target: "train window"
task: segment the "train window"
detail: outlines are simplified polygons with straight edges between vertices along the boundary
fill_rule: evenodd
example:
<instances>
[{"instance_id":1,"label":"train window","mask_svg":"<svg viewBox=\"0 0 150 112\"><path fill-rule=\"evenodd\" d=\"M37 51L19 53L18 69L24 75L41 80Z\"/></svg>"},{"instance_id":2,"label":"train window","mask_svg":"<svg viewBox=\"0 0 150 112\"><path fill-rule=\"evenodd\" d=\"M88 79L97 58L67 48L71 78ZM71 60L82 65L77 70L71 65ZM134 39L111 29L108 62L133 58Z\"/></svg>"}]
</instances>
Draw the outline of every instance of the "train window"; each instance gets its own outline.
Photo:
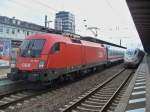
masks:
<instances>
[{"instance_id":1,"label":"train window","mask_svg":"<svg viewBox=\"0 0 150 112\"><path fill-rule=\"evenodd\" d=\"M39 39L35 40L37 39L33 40L35 39L31 40L25 40L22 44L20 48L21 48L21 56L28 57L33 56L31 57L36 57L40 56L42 50L44 45L45 40Z\"/></svg>"},{"instance_id":2,"label":"train window","mask_svg":"<svg viewBox=\"0 0 150 112\"><path fill-rule=\"evenodd\" d=\"M34 40L34 42L32 46L32 49L35 50L41 50L43 48L45 40L40 39L38 40Z\"/></svg>"},{"instance_id":3,"label":"train window","mask_svg":"<svg viewBox=\"0 0 150 112\"><path fill-rule=\"evenodd\" d=\"M52 47L51 51L53 52L51 53L55 53L60 51L60 43L55 43Z\"/></svg>"},{"instance_id":4,"label":"train window","mask_svg":"<svg viewBox=\"0 0 150 112\"><path fill-rule=\"evenodd\" d=\"M133 55L133 51L129 50L126 52L127 55L132 56Z\"/></svg>"}]
</instances>

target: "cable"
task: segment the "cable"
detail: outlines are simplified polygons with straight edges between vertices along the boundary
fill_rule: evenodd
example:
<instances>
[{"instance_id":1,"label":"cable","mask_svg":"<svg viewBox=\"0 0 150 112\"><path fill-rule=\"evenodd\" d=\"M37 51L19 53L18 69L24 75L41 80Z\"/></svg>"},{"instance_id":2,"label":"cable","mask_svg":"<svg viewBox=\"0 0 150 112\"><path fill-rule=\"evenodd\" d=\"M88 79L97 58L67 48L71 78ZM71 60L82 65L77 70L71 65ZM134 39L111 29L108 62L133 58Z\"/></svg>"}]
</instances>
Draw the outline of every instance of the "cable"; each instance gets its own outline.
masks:
<instances>
[{"instance_id":1,"label":"cable","mask_svg":"<svg viewBox=\"0 0 150 112\"><path fill-rule=\"evenodd\" d=\"M36 8L35 10L35 8L30 6L26 4L21 3L23 2L19 2L12 0L6 0L8 1L16 4L20 6L20 5L24 7L25 9L30 10L32 9L36 11L34 13L38 14L39 16L39 12L38 13ZM42 10L38 10L40 11ZM51 13L52 13L52 12L51 11ZM53 13L54 15L54 12Z\"/></svg>"},{"instance_id":2,"label":"cable","mask_svg":"<svg viewBox=\"0 0 150 112\"><path fill-rule=\"evenodd\" d=\"M33 2L36 2L45 7L49 9L49 8L52 9L52 10L57 12L58 10L48 5L41 2L41 1L36 0Z\"/></svg>"},{"instance_id":3,"label":"cable","mask_svg":"<svg viewBox=\"0 0 150 112\"><path fill-rule=\"evenodd\" d=\"M29 6L29 5L24 4L22 2L18 2L13 0L6 0L16 4L20 6L20 5L23 6L24 8L26 8L26 9L33 9L33 10L36 10L35 13L39 14L37 11L37 9L34 8ZM51 9L53 11L53 14L56 14L54 12L58 12L58 10L56 8L54 8L38 0L33 1L36 2L36 4L38 4L48 9ZM82 21L83 19L80 19L78 17L75 17L77 21L78 20L78 21ZM83 22L81 22L82 24ZM40 10L41 11L41 10ZM52 12L51 13L52 13Z\"/></svg>"},{"instance_id":4,"label":"cable","mask_svg":"<svg viewBox=\"0 0 150 112\"><path fill-rule=\"evenodd\" d=\"M45 8L50 9L52 10L50 11L53 11L53 15L54 13L54 12L58 12L58 10L57 9L42 2L38 0L33 1L37 3L35 4L38 4ZM30 8L34 9L33 8L33 7L28 6L30 5L26 5L22 3L14 1L14 2L11 0L7 0L10 1L19 5L21 5L25 8L32 9ZM78 18L76 15L75 19L76 17L76 21L77 19L79 23L84 24L82 25L85 29L84 25L86 24L83 22L84 19L78 16ZM118 15L115 13L114 12L114 10L110 3L108 0L105 0L108 5L111 9L113 9L113 12L117 17ZM38 13L36 9L33 10L36 10L35 12L39 14L40 13ZM40 9L40 11L41 11L41 10ZM119 17L120 19L120 16ZM122 19L121 18L121 20L122 20ZM77 26L77 25L76 24L76 26ZM79 25L78 24L78 26L79 26ZM52 13L52 12L51 12L51 13Z\"/></svg>"},{"instance_id":5,"label":"cable","mask_svg":"<svg viewBox=\"0 0 150 112\"><path fill-rule=\"evenodd\" d=\"M54 11L56 12L60 11L58 10L55 8L53 8L53 7L46 4L38 0L35 1L35 2L40 5L49 9L49 8ZM83 21L80 23L82 23L84 27L83 19L79 18L76 16L75 19L79 21Z\"/></svg>"},{"instance_id":6,"label":"cable","mask_svg":"<svg viewBox=\"0 0 150 112\"><path fill-rule=\"evenodd\" d=\"M127 23L128 21L126 19L122 18L122 16L119 16L118 12L117 11L114 11L114 9L110 3L109 0L105 0L108 5L112 10L116 16L120 18L121 21ZM129 32L132 33L132 30L129 29L129 27L128 28L125 27L124 30L128 30ZM136 30L135 24L133 23L134 24L134 28ZM132 22L134 21L132 20ZM137 31L136 32L137 32Z\"/></svg>"},{"instance_id":7,"label":"cable","mask_svg":"<svg viewBox=\"0 0 150 112\"><path fill-rule=\"evenodd\" d=\"M15 5L20 7L24 9L25 10L21 10L23 14L24 13L28 13L29 11L26 10L30 9L30 10L34 8L30 7L29 6L19 2L12 0L7 0L8 3L11 2L12 4L16 4ZM37 11L33 12L37 15L39 15L39 13ZM26 16L26 18L30 19L32 17ZM10 7L12 6L9 6L7 3L7 7L8 6ZM5 15L5 11L3 11L4 13ZM6 9L6 11L7 11L7 10Z\"/></svg>"},{"instance_id":8,"label":"cable","mask_svg":"<svg viewBox=\"0 0 150 112\"><path fill-rule=\"evenodd\" d=\"M20 6L20 5L24 7L26 9L30 9L32 8L28 6L19 2L17 2L13 0L6 0L10 2L11 2Z\"/></svg>"},{"instance_id":9,"label":"cable","mask_svg":"<svg viewBox=\"0 0 150 112\"><path fill-rule=\"evenodd\" d=\"M121 22L127 22L127 20L123 19L122 16L119 16L118 12L114 10L114 9L110 3L109 0L104 0L110 8L113 13L118 17L121 18L119 19L123 21Z\"/></svg>"}]
</instances>

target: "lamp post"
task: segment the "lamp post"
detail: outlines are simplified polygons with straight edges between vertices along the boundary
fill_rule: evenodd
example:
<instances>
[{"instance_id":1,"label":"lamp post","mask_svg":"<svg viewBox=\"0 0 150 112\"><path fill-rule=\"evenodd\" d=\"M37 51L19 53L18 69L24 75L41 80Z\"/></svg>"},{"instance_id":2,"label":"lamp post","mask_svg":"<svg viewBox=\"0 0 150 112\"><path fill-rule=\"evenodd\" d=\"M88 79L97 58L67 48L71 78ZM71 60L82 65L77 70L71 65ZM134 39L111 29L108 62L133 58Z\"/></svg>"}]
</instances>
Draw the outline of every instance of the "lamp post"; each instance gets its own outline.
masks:
<instances>
[{"instance_id":1,"label":"lamp post","mask_svg":"<svg viewBox=\"0 0 150 112\"><path fill-rule=\"evenodd\" d=\"M49 22L48 19L47 15L45 15L45 28L49 28L50 23L54 22L50 20Z\"/></svg>"}]
</instances>

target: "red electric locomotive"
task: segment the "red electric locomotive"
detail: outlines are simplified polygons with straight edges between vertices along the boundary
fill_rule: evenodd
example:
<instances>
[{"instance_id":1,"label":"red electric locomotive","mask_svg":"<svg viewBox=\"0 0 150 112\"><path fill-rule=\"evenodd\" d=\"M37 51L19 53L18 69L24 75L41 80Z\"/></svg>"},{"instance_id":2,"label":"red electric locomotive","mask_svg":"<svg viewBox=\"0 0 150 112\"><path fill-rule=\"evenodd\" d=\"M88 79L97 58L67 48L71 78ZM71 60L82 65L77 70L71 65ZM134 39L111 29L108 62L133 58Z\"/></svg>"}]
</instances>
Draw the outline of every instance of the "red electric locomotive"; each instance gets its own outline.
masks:
<instances>
[{"instance_id":1,"label":"red electric locomotive","mask_svg":"<svg viewBox=\"0 0 150 112\"><path fill-rule=\"evenodd\" d=\"M40 82L50 81L65 75L66 74L77 71L80 71L93 68L100 65L108 63L107 62L107 55L108 55L106 47L99 43L96 43L88 41L71 38L60 35L54 34L37 34L28 37L24 40L21 46L17 57L16 64L11 67L13 67L11 73L8 74L8 78L12 80L23 79L30 81L42 81Z\"/></svg>"}]
</instances>

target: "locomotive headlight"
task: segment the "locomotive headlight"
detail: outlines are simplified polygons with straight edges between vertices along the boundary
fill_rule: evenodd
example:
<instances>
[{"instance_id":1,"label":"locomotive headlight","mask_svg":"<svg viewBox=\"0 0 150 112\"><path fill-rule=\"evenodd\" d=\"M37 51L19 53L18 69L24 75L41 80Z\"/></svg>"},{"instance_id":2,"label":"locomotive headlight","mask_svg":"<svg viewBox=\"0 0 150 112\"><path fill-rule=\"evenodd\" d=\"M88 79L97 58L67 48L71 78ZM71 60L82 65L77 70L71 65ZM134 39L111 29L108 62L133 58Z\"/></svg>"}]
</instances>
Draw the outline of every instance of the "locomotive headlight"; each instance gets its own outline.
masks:
<instances>
[{"instance_id":1,"label":"locomotive headlight","mask_svg":"<svg viewBox=\"0 0 150 112\"><path fill-rule=\"evenodd\" d=\"M44 68L45 61L41 60L40 60L39 64L39 68Z\"/></svg>"},{"instance_id":2,"label":"locomotive headlight","mask_svg":"<svg viewBox=\"0 0 150 112\"><path fill-rule=\"evenodd\" d=\"M16 66L16 61L15 60L11 60L10 62L10 66L11 68L15 68Z\"/></svg>"}]
</instances>

